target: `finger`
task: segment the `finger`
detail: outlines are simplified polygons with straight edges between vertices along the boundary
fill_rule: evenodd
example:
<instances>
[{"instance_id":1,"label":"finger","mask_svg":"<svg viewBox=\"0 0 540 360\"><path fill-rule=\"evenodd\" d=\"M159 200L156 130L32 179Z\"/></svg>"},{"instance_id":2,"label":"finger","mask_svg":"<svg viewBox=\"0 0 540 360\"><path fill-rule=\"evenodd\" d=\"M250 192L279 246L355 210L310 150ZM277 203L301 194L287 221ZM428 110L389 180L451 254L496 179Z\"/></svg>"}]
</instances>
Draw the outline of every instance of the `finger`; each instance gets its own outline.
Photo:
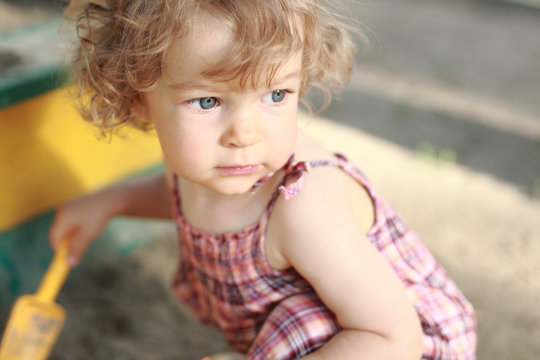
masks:
<instances>
[{"instance_id":1,"label":"finger","mask_svg":"<svg viewBox=\"0 0 540 360\"><path fill-rule=\"evenodd\" d=\"M71 243L68 250L67 260L69 265L73 267L79 264L81 260L89 245L93 238L93 236L89 234L85 234L83 231L79 231L71 235Z\"/></svg>"},{"instance_id":2,"label":"finger","mask_svg":"<svg viewBox=\"0 0 540 360\"><path fill-rule=\"evenodd\" d=\"M65 220L60 209L58 209L56 213L52 224L49 230L49 241L52 248L56 251L64 238L75 231L69 229L68 224Z\"/></svg>"}]
</instances>

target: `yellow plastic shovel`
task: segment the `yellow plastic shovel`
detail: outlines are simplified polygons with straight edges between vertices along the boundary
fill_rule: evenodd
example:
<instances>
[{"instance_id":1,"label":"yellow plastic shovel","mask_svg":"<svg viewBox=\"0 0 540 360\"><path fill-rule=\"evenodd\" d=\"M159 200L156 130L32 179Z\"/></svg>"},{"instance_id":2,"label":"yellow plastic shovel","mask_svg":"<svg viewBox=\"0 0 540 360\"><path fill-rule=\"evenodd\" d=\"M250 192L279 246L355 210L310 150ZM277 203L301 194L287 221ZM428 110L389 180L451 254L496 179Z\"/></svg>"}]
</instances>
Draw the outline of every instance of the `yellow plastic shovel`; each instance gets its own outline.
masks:
<instances>
[{"instance_id":1,"label":"yellow plastic shovel","mask_svg":"<svg viewBox=\"0 0 540 360\"><path fill-rule=\"evenodd\" d=\"M65 310L54 301L69 271L69 266L66 259L69 242L67 237L56 252L52 261L35 295L23 295L16 301L5 329L0 347L0 360L43 360L47 358L62 328L65 318Z\"/></svg>"}]
</instances>

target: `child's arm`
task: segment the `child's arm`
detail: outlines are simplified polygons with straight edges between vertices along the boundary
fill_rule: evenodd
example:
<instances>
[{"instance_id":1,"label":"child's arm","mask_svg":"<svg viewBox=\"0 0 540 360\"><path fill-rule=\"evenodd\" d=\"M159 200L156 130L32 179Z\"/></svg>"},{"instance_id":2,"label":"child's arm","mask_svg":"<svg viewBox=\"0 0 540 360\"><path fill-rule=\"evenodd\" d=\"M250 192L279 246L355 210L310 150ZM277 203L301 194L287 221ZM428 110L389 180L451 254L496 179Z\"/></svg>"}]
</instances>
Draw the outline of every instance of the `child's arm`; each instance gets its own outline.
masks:
<instances>
[{"instance_id":1,"label":"child's arm","mask_svg":"<svg viewBox=\"0 0 540 360\"><path fill-rule=\"evenodd\" d=\"M99 191L68 201L57 210L49 235L52 247L56 249L65 236L71 236L71 244L68 254L68 260L73 266L78 263L92 240L99 235L112 217L121 215L154 218L170 218L170 197L166 179L164 173L159 173L125 181Z\"/></svg>"},{"instance_id":2,"label":"child's arm","mask_svg":"<svg viewBox=\"0 0 540 360\"><path fill-rule=\"evenodd\" d=\"M273 214L280 227L277 245L277 253L283 256L283 266L291 265L310 282L321 299L335 315L342 330L320 349L305 359L412 359L417 360L421 358L422 334L419 320L411 303L406 296L403 285L387 262L367 239L357 220L353 216L352 202L365 200L351 198L351 194L344 191L347 187L343 179L347 177L333 169L315 169L305 176L304 189L295 197L287 201L279 200Z\"/></svg>"}]
</instances>

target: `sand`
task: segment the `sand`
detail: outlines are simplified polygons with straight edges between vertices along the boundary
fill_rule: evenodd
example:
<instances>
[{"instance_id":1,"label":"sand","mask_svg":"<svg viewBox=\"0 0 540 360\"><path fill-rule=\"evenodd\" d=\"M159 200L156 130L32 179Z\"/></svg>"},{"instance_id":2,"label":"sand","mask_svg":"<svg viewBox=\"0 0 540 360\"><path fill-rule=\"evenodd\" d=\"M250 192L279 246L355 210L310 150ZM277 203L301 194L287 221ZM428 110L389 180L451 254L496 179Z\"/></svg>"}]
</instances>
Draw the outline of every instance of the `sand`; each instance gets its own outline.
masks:
<instances>
[{"instance_id":1,"label":"sand","mask_svg":"<svg viewBox=\"0 0 540 360\"><path fill-rule=\"evenodd\" d=\"M362 167L381 194L394 204L412 228L416 231L458 284L475 307L479 317L479 337L478 358L493 360L522 359L535 360L540 353L540 313L537 306L540 300L540 265L536 260L540 250L540 224L540 203L517 191L512 187L485 175L474 173L457 165L406 152L392 144L369 136L352 128L323 120L312 120L305 131L331 148L342 151ZM125 258L96 261L77 272L68 281L59 300L66 308L68 315L66 326L53 352L52 359L196 359L203 355L227 348L221 335L195 322L186 310L174 300L169 290L169 283L177 261L176 235L173 224L159 223L155 243Z\"/></svg>"}]
</instances>

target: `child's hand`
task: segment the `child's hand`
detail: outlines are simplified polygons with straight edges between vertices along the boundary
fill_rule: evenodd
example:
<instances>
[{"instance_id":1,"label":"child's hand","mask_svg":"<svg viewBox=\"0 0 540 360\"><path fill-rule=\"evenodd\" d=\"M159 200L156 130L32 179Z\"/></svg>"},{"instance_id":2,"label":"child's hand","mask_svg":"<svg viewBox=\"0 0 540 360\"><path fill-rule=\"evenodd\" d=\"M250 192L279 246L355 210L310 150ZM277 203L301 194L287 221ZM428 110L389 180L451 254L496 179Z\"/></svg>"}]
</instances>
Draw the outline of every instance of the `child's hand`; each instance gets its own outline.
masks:
<instances>
[{"instance_id":1,"label":"child's hand","mask_svg":"<svg viewBox=\"0 0 540 360\"><path fill-rule=\"evenodd\" d=\"M49 234L51 245L56 250L64 238L68 235L71 239L71 243L68 252L68 263L72 266L77 265L80 261L89 244L100 234L114 213L112 209L112 197L106 192L102 191L71 200L62 205L57 211Z\"/></svg>"},{"instance_id":2,"label":"child's hand","mask_svg":"<svg viewBox=\"0 0 540 360\"><path fill-rule=\"evenodd\" d=\"M170 194L164 173L156 173L117 183L98 192L68 201L58 209L49 234L52 247L56 250L66 236L71 237L71 243L68 252L68 261L72 266L77 265L88 246L102 231L112 217L119 215L156 218L170 218Z\"/></svg>"}]
</instances>

